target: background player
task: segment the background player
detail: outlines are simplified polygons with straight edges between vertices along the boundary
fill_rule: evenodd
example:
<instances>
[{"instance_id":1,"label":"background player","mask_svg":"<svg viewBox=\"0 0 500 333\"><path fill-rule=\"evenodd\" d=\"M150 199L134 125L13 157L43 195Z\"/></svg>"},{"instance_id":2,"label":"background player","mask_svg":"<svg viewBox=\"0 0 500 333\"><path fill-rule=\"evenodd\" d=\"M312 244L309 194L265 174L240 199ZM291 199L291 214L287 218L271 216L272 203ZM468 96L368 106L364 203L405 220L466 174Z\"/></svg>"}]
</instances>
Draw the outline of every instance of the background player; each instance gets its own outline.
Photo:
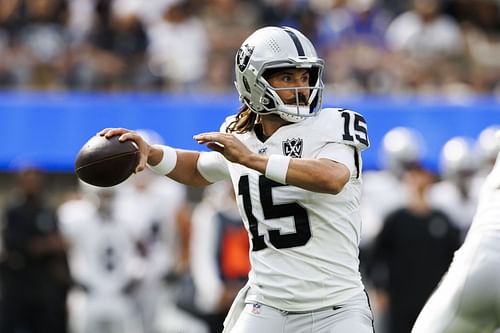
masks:
<instances>
[{"instance_id":1,"label":"background player","mask_svg":"<svg viewBox=\"0 0 500 333\"><path fill-rule=\"evenodd\" d=\"M325 109L320 112L323 86L322 79L323 61L318 58L311 42L300 31L285 27L267 27L258 30L244 41L236 57L236 86L244 104L237 115L228 119L222 126L221 133L204 133L194 137L198 143L206 145L215 152L205 153L177 150L167 146L151 146L137 133L124 129L105 129L99 133L107 137L119 135L121 140L133 140L138 144L141 156L136 172L142 171L148 163L154 171L188 185L204 186L217 181L231 178L237 197L239 209L251 239L251 258L252 266L247 286L240 291L226 319L224 330L234 332L276 331L295 332L300 331L373 332L372 316L359 271L358 249L361 225L359 206L361 191L361 151L368 147L367 127L362 115L342 109Z\"/></svg>"},{"instance_id":2,"label":"background player","mask_svg":"<svg viewBox=\"0 0 500 333\"><path fill-rule=\"evenodd\" d=\"M498 312L498 305L500 301L498 291L500 259L498 255L500 248L499 238L500 234L500 157L497 157L497 162L485 182L480 193L477 211L464 243L460 249L456 252L455 257L448 271L441 282L438 288L430 298L420 314L412 330L413 333L447 333L492 332L499 327L500 314Z\"/></svg>"},{"instance_id":3,"label":"background player","mask_svg":"<svg viewBox=\"0 0 500 333\"><path fill-rule=\"evenodd\" d=\"M145 171L134 175L121 184L116 199L115 212L118 217L133 233L138 245L139 255L141 259L141 282L132 294L137 304L138 311L141 315L145 333L156 332L160 316L166 318L161 326L164 331L174 330L180 316L174 315L176 311L175 298L175 290L178 278L187 272L189 255L190 212L190 206L187 202L186 187L165 177L161 178L149 170ZM138 131L147 141L156 144L162 144L163 140L156 131L142 129Z\"/></svg>"},{"instance_id":4,"label":"background player","mask_svg":"<svg viewBox=\"0 0 500 333\"><path fill-rule=\"evenodd\" d=\"M202 318L207 324L211 333L218 333L222 331L225 317L237 293L247 282L250 263L248 258L249 244L247 234L239 213L233 188L230 181L223 181L206 187L201 201L194 209L192 219L191 247L190 254L190 268L195 288L194 302Z\"/></svg>"},{"instance_id":5,"label":"background player","mask_svg":"<svg viewBox=\"0 0 500 333\"><path fill-rule=\"evenodd\" d=\"M114 333L144 333L137 310L130 293L140 284L141 278L140 272L137 268L140 261L136 253L136 240L132 231L128 225L116 215L116 187L102 188L80 182L81 197L70 200L61 205L58 210L58 215L61 222L61 229L70 246L69 251L70 267L74 285L69 296L69 308L71 331L77 333L105 332Z\"/></svg>"}]
</instances>

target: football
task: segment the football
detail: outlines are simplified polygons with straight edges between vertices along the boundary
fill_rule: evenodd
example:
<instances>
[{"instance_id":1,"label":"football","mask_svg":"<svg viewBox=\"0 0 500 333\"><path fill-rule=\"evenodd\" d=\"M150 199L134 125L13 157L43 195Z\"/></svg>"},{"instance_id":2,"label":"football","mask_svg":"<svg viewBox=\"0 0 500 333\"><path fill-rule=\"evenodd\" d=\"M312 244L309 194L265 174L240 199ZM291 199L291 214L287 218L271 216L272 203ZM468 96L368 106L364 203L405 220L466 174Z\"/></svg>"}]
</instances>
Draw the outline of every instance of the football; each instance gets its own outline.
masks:
<instances>
[{"instance_id":1,"label":"football","mask_svg":"<svg viewBox=\"0 0 500 333\"><path fill-rule=\"evenodd\" d=\"M139 161L139 153L137 145L131 141L119 142L119 136L114 136L108 139L102 136L96 135L83 145L76 157L75 164L75 170L77 177L84 182L95 186L104 187L108 187L116 185L127 179L134 171Z\"/></svg>"}]
</instances>

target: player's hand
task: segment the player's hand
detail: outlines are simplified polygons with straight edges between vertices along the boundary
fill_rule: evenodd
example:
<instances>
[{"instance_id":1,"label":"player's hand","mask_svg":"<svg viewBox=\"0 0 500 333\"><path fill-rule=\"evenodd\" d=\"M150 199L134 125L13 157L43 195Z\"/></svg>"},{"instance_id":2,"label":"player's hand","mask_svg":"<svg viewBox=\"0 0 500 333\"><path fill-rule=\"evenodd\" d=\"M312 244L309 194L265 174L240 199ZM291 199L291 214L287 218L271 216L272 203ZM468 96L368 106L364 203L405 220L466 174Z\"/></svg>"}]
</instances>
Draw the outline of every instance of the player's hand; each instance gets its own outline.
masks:
<instances>
[{"instance_id":1,"label":"player's hand","mask_svg":"<svg viewBox=\"0 0 500 333\"><path fill-rule=\"evenodd\" d=\"M209 149L216 151L224 155L226 159L232 162L241 164L245 165L245 161L252 153L245 145L232 134L223 133L217 132L210 132L208 133L202 133L194 136L194 139L200 144L206 144Z\"/></svg>"},{"instance_id":2,"label":"player's hand","mask_svg":"<svg viewBox=\"0 0 500 333\"><path fill-rule=\"evenodd\" d=\"M148 160L149 155L152 151L152 147L136 132L128 129L122 128L106 128L97 133L99 135L108 138L119 135L119 141L123 142L128 140L135 142L138 147L139 151L139 162L135 170L136 173L142 171L146 168L146 164Z\"/></svg>"}]
</instances>

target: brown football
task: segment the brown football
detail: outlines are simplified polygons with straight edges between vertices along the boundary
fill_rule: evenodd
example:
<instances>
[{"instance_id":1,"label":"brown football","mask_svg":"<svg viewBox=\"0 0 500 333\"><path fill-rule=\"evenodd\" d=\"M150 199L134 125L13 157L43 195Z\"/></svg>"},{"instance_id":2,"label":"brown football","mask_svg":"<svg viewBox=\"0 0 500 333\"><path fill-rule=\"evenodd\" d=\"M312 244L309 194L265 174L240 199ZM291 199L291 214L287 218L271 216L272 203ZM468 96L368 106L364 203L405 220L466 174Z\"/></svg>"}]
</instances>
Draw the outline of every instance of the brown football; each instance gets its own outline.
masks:
<instances>
[{"instance_id":1,"label":"brown football","mask_svg":"<svg viewBox=\"0 0 500 333\"><path fill-rule=\"evenodd\" d=\"M114 136L108 139L102 136L96 135L83 145L76 158L75 165L75 171L78 177L83 181L89 184L102 187L107 187L116 185L124 181L134 172L139 160L139 154L137 145L131 141L122 142L118 141L119 136Z\"/></svg>"}]
</instances>

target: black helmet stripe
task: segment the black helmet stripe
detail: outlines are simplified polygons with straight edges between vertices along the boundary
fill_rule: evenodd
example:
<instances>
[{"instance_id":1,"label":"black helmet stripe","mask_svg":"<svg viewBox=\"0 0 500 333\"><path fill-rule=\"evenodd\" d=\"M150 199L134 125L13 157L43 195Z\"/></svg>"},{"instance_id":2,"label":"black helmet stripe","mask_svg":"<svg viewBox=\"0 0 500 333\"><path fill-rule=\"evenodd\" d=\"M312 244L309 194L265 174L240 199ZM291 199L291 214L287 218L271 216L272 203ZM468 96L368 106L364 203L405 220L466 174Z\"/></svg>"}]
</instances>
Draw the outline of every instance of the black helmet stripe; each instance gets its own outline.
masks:
<instances>
[{"instance_id":1,"label":"black helmet stripe","mask_svg":"<svg viewBox=\"0 0 500 333\"><path fill-rule=\"evenodd\" d=\"M301 44L299 39L295 33L287 28L288 27L282 27L288 34L291 38L294 43L297 50L298 56L305 56L305 53L302 44Z\"/></svg>"}]
</instances>

